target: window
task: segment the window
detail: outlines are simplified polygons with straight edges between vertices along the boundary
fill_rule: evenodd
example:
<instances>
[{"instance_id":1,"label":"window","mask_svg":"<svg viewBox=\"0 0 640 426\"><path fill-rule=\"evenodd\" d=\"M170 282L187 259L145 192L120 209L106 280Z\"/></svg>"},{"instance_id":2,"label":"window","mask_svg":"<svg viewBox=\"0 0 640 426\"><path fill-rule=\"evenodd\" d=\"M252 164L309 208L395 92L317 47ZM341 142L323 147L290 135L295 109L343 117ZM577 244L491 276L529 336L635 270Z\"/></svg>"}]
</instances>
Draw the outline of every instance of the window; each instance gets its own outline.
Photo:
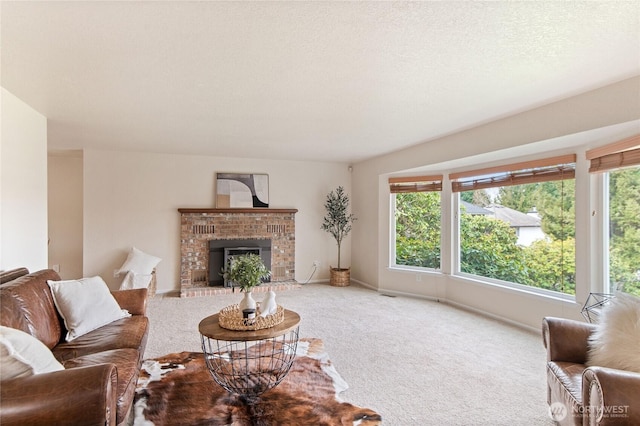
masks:
<instances>
[{"instance_id":1,"label":"window","mask_svg":"<svg viewBox=\"0 0 640 426\"><path fill-rule=\"evenodd\" d=\"M395 200L395 265L440 269L441 203L442 176L420 176L422 177L394 178L389 179L391 193Z\"/></svg>"},{"instance_id":2,"label":"window","mask_svg":"<svg viewBox=\"0 0 640 426\"><path fill-rule=\"evenodd\" d=\"M609 237L609 285L610 291L619 290L631 293L640 296L640 166L609 172L608 186L609 198L609 219L608 223Z\"/></svg>"},{"instance_id":3,"label":"window","mask_svg":"<svg viewBox=\"0 0 640 426\"><path fill-rule=\"evenodd\" d=\"M571 295L575 294L575 155L571 155L455 174L450 175L453 191L460 193L459 212L459 272L499 281L544 289Z\"/></svg>"},{"instance_id":4,"label":"window","mask_svg":"<svg viewBox=\"0 0 640 426\"><path fill-rule=\"evenodd\" d=\"M606 228L608 229L606 253L608 274L607 292L619 290L640 296L640 135L602 147L587 151L587 159L591 161L590 173L606 173L605 178L608 203L608 210L606 218Z\"/></svg>"}]
</instances>

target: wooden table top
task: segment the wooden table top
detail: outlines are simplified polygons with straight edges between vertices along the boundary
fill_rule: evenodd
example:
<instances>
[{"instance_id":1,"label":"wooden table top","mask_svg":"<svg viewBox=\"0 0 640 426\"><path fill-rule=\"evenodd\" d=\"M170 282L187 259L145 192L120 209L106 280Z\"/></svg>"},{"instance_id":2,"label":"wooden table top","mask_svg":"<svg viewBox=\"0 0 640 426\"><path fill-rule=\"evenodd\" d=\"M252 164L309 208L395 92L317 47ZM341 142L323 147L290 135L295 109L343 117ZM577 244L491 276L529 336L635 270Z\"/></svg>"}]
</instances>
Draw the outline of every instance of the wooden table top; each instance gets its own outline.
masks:
<instances>
[{"instance_id":1,"label":"wooden table top","mask_svg":"<svg viewBox=\"0 0 640 426\"><path fill-rule=\"evenodd\" d=\"M288 332L298 326L300 322L300 316L296 312L284 309L284 321L276 326L264 329L244 331L240 330L231 330L220 327L218 320L219 314L215 314L205 318L199 323L199 331L203 336L218 340L229 341L254 341L268 339L280 336Z\"/></svg>"}]
</instances>

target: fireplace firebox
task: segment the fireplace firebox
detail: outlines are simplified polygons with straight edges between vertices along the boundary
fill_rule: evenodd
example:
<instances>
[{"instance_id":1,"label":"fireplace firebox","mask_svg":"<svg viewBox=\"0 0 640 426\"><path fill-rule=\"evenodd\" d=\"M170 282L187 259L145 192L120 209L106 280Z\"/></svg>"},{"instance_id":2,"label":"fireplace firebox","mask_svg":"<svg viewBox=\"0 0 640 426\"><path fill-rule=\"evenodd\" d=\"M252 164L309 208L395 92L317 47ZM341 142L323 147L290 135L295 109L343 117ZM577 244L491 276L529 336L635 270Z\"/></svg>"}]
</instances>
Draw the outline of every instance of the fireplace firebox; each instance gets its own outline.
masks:
<instances>
[{"instance_id":1,"label":"fireplace firebox","mask_svg":"<svg viewBox=\"0 0 640 426\"><path fill-rule=\"evenodd\" d=\"M267 269L271 270L271 239L225 239L223 240L209 240L209 264L208 266L209 286L217 286L232 287L233 283L224 279L222 275L222 271L228 260L234 256L250 253L256 254L260 256ZM262 281L265 282L270 282L270 277Z\"/></svg>"}]
</instances>

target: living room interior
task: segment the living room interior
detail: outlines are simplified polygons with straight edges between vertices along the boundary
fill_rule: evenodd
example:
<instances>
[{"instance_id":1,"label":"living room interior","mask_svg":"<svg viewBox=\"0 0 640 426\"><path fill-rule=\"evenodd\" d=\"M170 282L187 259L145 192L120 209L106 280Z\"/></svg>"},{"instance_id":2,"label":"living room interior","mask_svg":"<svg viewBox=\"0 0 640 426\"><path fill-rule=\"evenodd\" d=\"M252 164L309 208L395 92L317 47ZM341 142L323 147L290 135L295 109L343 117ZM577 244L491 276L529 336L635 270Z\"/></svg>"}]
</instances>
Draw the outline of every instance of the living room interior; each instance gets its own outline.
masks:
<instances>
[{"instance_id":1,"label":"living room interior","mask_svg":"<svg viewBox=\"0 0 640 426\"><path fill-rule=\"evenodd\" d=\"M600 211L603 205L602 179L589 173L587 152L640 134L640 7L634 2L553 2L549 3L405 2L225 2L1 2L0 8L2 54L1 236L0 271L24 266L32 271L55 268L63 279L101 276L112 290L118 290L123 276L113 276L133 246L162 259L156 268L157 298L172 298L180 292L180 209L215 209L216 173L259 173L269 175L269 208L295 210L295 281L324 285L336 260L335 244L321 228L326 193L339 186L346 188L357 221L342 248L342 262L351 268L351 283L378 294L441 302L539 335L544 316L582 320L581 309L591 293L608 293ZM459 273L450 174L557 156L575 153L576 295L550 294L491 282ZM389 177L443 175L441 269L403 268L394 264L393 212Z\"/></svg>"}]
</instances>

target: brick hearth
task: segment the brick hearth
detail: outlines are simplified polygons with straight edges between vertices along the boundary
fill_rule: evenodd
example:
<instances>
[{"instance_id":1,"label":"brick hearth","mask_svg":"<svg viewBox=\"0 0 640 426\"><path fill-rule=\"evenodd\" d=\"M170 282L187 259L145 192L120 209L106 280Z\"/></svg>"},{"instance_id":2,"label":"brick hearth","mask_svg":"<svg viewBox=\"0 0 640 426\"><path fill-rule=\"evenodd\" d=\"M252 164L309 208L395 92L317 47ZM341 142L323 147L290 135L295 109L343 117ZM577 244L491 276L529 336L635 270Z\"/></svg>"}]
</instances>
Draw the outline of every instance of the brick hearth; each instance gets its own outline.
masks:
<instances>
[{"instance_id":1,"label":"brick hearth","mask_svg":"<svg viewBox=\"0 0 640 426\"><path fill-rule=\"evenodd\" d=\"M272 265L271 263L272 283L263 285L260 289L270 287L277 291L299 286L295 281L295 214L298 209L270 209L266 208L238 209L198 209L180 208L181 220L181 248L180 297L202 296L228 293L231 289L220 287L209 287L208 273L216 273L220 271L207 271L209 258L209 240L242 239L271 239Z\"/></svg>"}]
</instances>

